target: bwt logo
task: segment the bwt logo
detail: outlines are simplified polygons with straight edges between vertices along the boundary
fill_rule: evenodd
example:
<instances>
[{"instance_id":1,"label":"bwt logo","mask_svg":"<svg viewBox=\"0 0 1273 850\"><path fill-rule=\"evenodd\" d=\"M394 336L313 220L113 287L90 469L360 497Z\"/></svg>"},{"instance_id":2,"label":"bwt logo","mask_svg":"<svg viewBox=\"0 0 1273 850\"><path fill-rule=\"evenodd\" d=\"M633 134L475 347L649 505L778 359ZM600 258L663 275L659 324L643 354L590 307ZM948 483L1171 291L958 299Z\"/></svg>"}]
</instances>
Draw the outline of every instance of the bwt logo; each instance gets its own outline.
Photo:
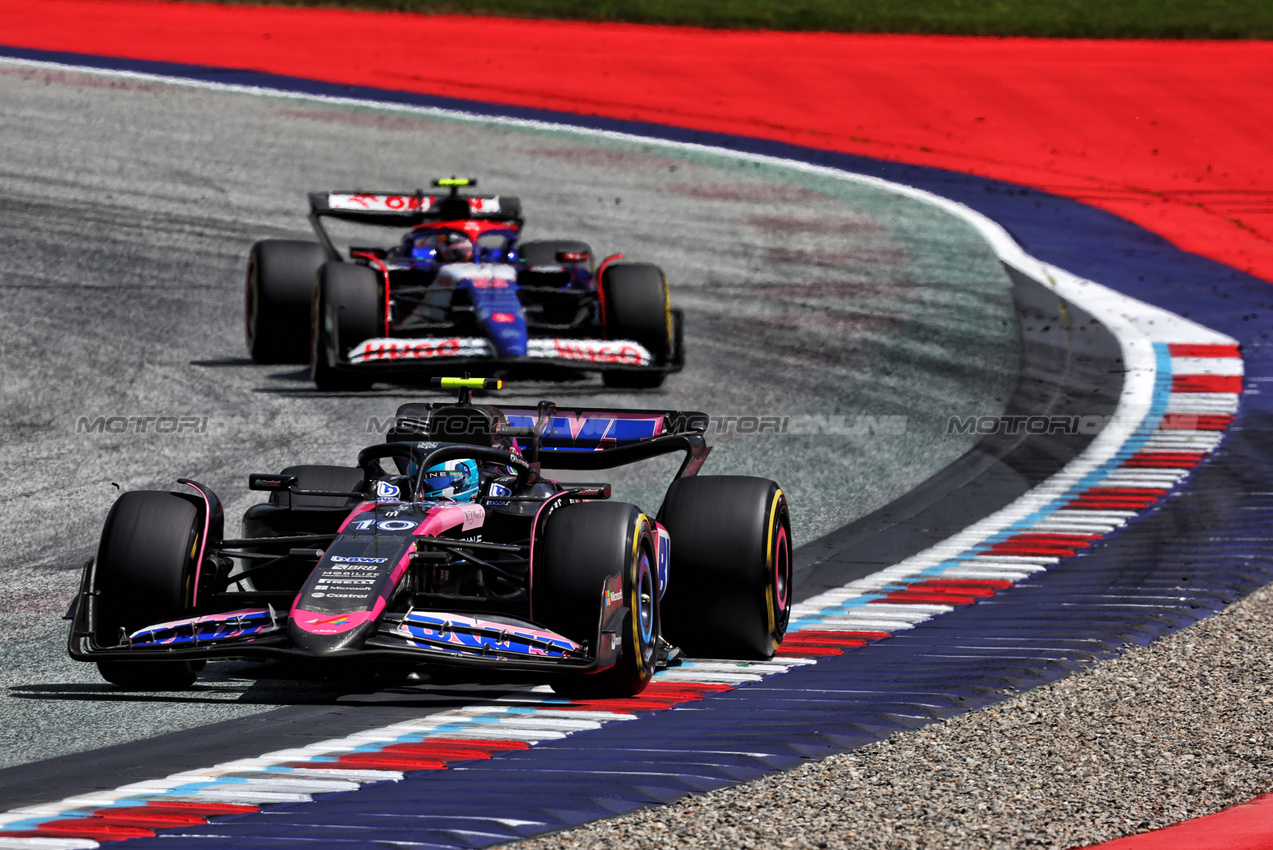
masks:
<instances>
[{"instance_id":1,"label":"bwt logo","mask_svg":"<svg viewBox=\"0 0 1273 850\"><path fill-rule=\"evenodd\" d=\"M76 422L76 434L123 434L127 433L140 434L150 433L159 434L207 434L208 416L99 416L93 419L81 415Z\"/></svg>"}]
</instances>

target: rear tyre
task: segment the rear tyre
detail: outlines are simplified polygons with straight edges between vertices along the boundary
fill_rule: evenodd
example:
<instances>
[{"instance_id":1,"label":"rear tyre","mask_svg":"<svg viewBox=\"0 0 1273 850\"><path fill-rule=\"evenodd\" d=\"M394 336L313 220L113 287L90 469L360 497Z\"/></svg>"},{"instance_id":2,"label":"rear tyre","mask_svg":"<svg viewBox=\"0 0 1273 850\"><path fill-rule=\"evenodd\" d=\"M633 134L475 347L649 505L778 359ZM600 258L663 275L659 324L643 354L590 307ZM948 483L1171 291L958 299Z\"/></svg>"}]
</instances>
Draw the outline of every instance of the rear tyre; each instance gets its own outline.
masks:
<instances>
[{"instance_id":1,"label":"rear tyre","mask_svg":"<svg viewBox=\"0 0 1273 850\"><path fill-rule=\"evenodd\" d=\"M105 524L94 571L95 609L95 640L101 646L119 645L121 632L127 635L143 627L184 617L191 608L203 524L193 503L180 495L160 491L134 491L123 494L112 507ZM98 661L99 672L108 682L130 689L171 690L188 688L195 680L202 664L178 660L146 660Z\"/></svg>"},{"instance_id":2,"label":"rear tyre","mask_svg":"<svg viewBox=\"0 0 1273 850\"><path fill-rule=\"evenodd\" d=\"M614 340L626 339L635 340L649 351L656 367L669 364L673 347L673 324L666 278L657 266L640 262L609 265L603 272L601 283L602 317L606 338ZM606 386L629 388L652 388L663 385L665 374L661 372L625 371L616 370L601 373Z\"/></svg>"},{"instance_id":3,"label":"rear tyre","mask_svg":"<svg viewBox=\"0 0 1273 850\"><path fill-rule=\"evenodd\" d=\"M317 243L289 240L263 240L254 244L249 254L245 291L245 325L247 348L255 362L266 364L304 364L309 353L310 309L317 269L328 259L325 250Z\"/></svg>"},{"instance_id":4,"label":"rear tyre","mask_svg":"<svg viewBox=\"0 0 1273 850\"><path fill-rule=\"evenodd\" d=\"M533 600L535 618L545 626L577 642L595 644L603 606L602 596L607 580L621 575L623 603L628 609L619 631L619 657L614 666L600 673L555 681L552 689L565 696L599 698L626 697L642 692L654 672L660 627L655 534L651 520L631 504L604 502L583 502L559 508L549 518L536 554Z\"/></svg>"},{"instance_id":5,"label":"rear tyre","mask_svg":"<svg viewBox=\"0 0 1273 850\"><path fill-rule=\"evenodd\" d=\"M663 598L664 636L691 656L752 660L772 658L785 634L792 604L792 548L788 507L782 490L771 480L739 476L704 476L676 480L669 489L659 519L670 535L672 558L667 589Z\"/></svg>"},{"instance_id":6,"label":"rear tyre","mask_svg":"<svg viewBox=\"0 0 1273 850\"><path fill-rule=\"evenodd\" d=\"M317 283L313 291L313 322L311 362L311 376L318 388L327 391L362 391L370 388L374 380L366 375L339 370L336 365L346 359L350 350L365 340L384 336L383 294L377 273L363 266L340 262L328 262L319 269Z\"/></svg>"},{"instance_id":7,"label":"rear tyre","mask_svg":"<svg viewBox=\"0 0 1273 850\"><path fill-rule=\"evenodd\" d=\"M522 261L530 266L546 266L561 265L556 255L563 252L576 253L587 253L589 265L592 259L591 247L586 243L575 240L539 240L523 242L518 245L518 254Z\"/></svg>"}]
</instances>

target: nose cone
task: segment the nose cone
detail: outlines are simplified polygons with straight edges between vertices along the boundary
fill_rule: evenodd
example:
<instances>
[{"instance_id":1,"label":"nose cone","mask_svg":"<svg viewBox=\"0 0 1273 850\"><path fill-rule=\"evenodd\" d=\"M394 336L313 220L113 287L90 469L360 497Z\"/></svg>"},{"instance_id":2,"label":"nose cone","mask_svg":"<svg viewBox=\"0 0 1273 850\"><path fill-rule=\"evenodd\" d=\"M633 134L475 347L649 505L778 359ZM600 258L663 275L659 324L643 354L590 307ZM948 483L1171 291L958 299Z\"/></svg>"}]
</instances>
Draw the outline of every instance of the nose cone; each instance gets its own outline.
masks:
<instances>
[{"instance_id":1,"label":"nose cone","mask_svg":"<svg viewBox=\"0 0 1273 850\"><path fill-rule=\"evenodd\" d=\"M482 310L478 311L479 320L486 329L487 335L496 351L496 355L501 358L525 356L527 351L527 330L524 316L519 302L512 306L515 311L507 309L490 311L489 315L484 316Z\"/></svg>"},{"instance_id":2,"label":"nose cone","mask_svg":"<svg viewBox=\"0 0 1273 850\"><path fill-rule=\"evenodd\" d=\"M371 510L358 509L347 521L348 525L326 551L300 590L290 612L289 635L296 648L313 655L322 656L360 648L378 629L378 620L408 567L410 552L414 545L412 530L418 526L422 513L399 503L379 503ZM384 511L391 508L393 519L382 519Z\"/></svg>"},{"instance_id":3,"label":"nose cone","mask_svg":"<svg viewBox=\"0 0 1273 850\"><path fill-rule=\"evenodd\" d=\"M289 627L289 635L296 648L316 656L320 656L359 648L376 630L376 621L365 612L354 612L350 614L335 615L299 610L294 612Z\"/></svg>"},{"instance_id":4,"label":"nose cone","mask_svg":"<svg viewBox=\"0 0 1273 850\"><path fill-rule=\"evenodd\" d=\"M486 277L475 273L472 280L471 298L478 321L495 350L497 358L525 357L527 349L527 332L525 315L518 295L515 274L511 267L499 266L487 267L483 265L482 270Z\"/></svg>"}]
</instances>

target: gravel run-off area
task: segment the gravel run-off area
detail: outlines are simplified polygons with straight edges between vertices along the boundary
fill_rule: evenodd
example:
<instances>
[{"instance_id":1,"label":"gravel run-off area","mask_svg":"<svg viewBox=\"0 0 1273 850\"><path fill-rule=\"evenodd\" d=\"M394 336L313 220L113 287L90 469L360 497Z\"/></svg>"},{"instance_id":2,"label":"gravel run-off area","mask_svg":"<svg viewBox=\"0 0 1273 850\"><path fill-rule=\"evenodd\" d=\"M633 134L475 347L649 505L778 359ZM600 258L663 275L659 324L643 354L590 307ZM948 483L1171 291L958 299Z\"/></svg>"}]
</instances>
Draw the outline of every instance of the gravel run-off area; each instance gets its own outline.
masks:
<instances>
[{"instance_id":1,"label":"gravel run-off area","mask_svg":"<svg viewBox=\"0 0 1273 850\"><path fill-rule=\"evenodd\" d=\"M995 706L891 737L869 747L803 765L795 770L519 844L518 850L685 847L696 848L1072 848L1158 828L1235 805L1273 788L1273 586L1268 586L1198 624L1058 682L1012 696Z\"/></svg>"}]
</instances>

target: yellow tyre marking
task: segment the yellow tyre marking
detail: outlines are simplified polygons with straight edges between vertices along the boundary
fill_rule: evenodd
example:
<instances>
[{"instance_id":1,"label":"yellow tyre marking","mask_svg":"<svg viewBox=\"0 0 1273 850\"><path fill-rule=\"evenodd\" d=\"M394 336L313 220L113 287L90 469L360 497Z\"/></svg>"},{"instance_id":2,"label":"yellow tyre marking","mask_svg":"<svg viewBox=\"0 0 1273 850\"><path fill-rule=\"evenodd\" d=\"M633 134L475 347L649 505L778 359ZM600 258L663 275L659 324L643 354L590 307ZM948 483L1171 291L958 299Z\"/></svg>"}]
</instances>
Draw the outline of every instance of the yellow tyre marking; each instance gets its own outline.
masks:
<instances>
[{"instance_id":1,"label":"yellow tyre marking","mask_svg":"<svg viewBox=\"0 0 1273 850\"><path fill-rule=\"evenodd\" d=\"M665 322L665 334L669 347L674 343L673 337L672 316L670 308L670 288L665 274L662 275L664 292Z\"/></svg>"},{"instance_id":2,"label":"yellow tyre marking","mask_svg":"<svg viewBox=\"0 0 1273 850\"><path fill-rule=\"evenodd\" d=\"M634 528L633 541L633 547L629 563L630 579L632 590L629 600L632 617L632 628L633 646L636 651L636 661L638 670L644 673L648 666L641 651L641 631L639 605L640 584L637 570L638 566L641 540L644 532L649 529L649 518L642 513L639 518Z\"/></svg>"},{"instance_id":3,"label":"yellow tyre marking","mask_svg":"<svg viewBox=\"0 0 1273 850\"><path fill-rule=\"evenodd\" d=\"M769 516L766 546L766 610L771 643L773 634L777 629L775 588L773 582L775 575L775 560L776 552L774 546L780 504L784 497L783 491L778 487L768 509Z\"/></svg>"}]
</instances>

